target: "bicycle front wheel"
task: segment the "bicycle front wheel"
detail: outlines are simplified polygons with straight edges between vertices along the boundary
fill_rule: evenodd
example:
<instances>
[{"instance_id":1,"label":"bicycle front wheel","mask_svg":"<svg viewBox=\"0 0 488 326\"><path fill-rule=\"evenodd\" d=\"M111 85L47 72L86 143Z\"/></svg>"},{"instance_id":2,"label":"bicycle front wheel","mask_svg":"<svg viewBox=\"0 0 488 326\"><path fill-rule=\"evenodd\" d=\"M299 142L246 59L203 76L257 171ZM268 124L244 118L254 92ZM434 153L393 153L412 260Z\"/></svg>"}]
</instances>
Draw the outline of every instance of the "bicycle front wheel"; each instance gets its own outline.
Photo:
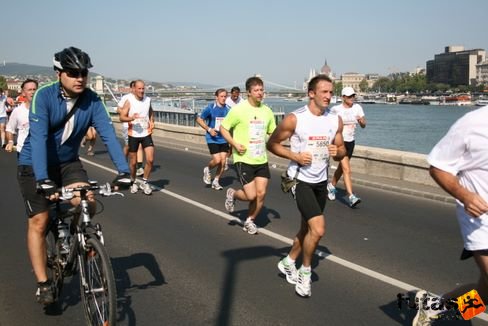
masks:
<instances>
[{"instance_id":1,"label":"bicycle front wheel","mask_svg":"<svg viewBox=\"0 0 488 326\"><path fill-rule=\"evenodd\" d=\"M97 326L102 325L116 325L116 289L112 266L108 255L105 248L96 237L87 239L85 248L80 248L79 257L81 263L80 274L80 290L85 312L86 319L89 325Z\"/></svg>"}]
</instances>

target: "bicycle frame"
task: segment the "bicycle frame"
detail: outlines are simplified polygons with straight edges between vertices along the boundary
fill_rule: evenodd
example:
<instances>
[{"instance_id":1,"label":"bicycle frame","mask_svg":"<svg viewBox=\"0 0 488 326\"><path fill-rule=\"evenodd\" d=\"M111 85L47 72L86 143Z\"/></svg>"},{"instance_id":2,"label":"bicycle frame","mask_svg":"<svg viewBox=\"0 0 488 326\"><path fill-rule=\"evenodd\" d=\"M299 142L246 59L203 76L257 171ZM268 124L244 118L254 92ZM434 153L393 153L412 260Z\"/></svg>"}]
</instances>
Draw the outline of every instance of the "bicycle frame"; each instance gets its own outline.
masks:
<instances>
[{"instance_id":1,"label":"bicycle frame","mask_svg":"<svg viewBox=\"0 0 488 326\"><path fill-rule=\"evenodd\" d=\"M124 195L117 192L112 192L109 184L100 187L94 181L87 185L71 189L61 188L61 200L69 200L73 198L75 192L79 192L80 204L66 211L62 210L59 202L56 203L55 215L50 221L46 234L46 238L48 242L48 267L52 272L52 277L56 288L55 295L56 302L63 286L65 276L69 276L78 269L80 276L80 289L87 322L92 325L107 324L115 324L116 297L115 281L109 257L104 248L104 239L100 223L93 224L89 206L90 193L98 189L101 196ZM58 232L58 224L62 223L71 216L70 231L70 240L68 253L62 253L60 249L62 245ZM49 238L52 232L53 237Z\"/></svg>"}]
</instances>

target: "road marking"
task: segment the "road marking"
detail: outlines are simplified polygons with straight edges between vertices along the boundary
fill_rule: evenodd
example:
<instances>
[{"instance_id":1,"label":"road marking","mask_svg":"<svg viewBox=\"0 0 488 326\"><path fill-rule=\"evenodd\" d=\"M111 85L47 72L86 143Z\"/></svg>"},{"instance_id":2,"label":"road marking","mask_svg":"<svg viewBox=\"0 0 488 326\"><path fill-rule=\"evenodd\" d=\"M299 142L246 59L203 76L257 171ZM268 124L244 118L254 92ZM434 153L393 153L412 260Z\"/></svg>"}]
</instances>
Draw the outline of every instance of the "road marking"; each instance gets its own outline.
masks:
<instances>
[{"instance_id":1,"label":"road marking","mask_svg":"<svg viewBox=\"0 0 488 326\"><path fill-rule=\"evenodd\" d=\"M316 249L315 254L323 258L347 268L365 275L391 285L408 292L421 290L420 288L380 273L346 260L334 255ZM242 225L242 221L236 217L213 208L188 198L168 190L153 186L152 187L157 191L197 207L220 217L226 220ZM293 240L271 231L262 228L258 228L258 233L265 235L289 245L292 245ZM86 159L80 158L84 162L113 173L117 173L117 171ZM476 317L485 321L488 321L488 313L483 313L476 316Z\"/></svg>"}]
</instances>

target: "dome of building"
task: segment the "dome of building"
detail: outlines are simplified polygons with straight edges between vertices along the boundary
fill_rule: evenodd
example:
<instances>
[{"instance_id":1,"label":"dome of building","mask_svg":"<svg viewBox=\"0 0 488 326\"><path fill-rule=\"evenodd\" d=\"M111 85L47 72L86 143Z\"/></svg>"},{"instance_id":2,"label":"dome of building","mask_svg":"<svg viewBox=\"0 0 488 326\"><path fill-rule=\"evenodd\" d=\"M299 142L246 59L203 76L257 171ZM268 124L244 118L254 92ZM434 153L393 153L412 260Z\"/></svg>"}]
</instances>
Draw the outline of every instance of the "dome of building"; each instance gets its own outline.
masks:
<instances>
[{"instance_id":1,"label":"dome of building","mask_svg":"<svg viewBox=\"0 0 488 326\"><path fill-rule=\"evenodd\" d=\"M331 68L327 65L327 60L325 60L325 62L321 69L320 68L320 72L321 74L329 76L331 72Z\"/></svg>"}]
</instances>

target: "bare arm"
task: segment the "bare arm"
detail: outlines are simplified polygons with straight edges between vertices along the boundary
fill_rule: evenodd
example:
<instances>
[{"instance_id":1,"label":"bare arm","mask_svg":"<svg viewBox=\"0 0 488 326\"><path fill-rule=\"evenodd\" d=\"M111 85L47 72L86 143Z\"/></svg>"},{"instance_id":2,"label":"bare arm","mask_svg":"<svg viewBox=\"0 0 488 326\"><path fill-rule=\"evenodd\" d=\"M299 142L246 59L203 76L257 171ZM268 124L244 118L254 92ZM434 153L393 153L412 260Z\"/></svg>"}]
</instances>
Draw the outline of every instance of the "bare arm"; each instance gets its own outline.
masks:
<instances>
[{"instance_id":1,"label":"bare arm","mask_svg":"<svg viewBox=\"0 0 488 326\"><path fill-rule=\"evenodd\" d=\"M128 112L129 114L130 106L130 101L126 100L122 108L118 109L119 115L119 120L122 122L130 122L136 119L134 118L136 117L129 117Z\"/></svg>"},{"instance_id":2,"label":"bare arm","mask_svg":"<svg viewBox=\"0 0 488 326\"><path fill-rule=\"evenodd\" d=\"M465 209L468 214L474 217L478 217L484 213L488 212L488 203L480 196L476 193L470 191L462 186L459 182L458 178L450 173L437 168L433 166L430 166L429 171L431 176L436 182L442 188L451 195L463 203Z\"/></svg>"},{"instance_id":3,"label":"bare arm","mask_svg":"<svg viewBox=\"0 0 488 326\"><path fill-rule=\"evenodd\" d=\"M329 152L330 156L332 156L334 160L339 161L346 156L347 152L344 143L342 134L343 130L343 122L341 117L339 117L339 122L338 129L334 138L334 139L333 143L329 144L328 147Z\"/></svg>"},{"instance_id":4,"label":"bare arm","mask_svg":"<svg viewBox=\"0 0 488 326\"><path fill-rule=\"evenodd\" d=\"M288 114L283 120L277 127L270 137L267 143L267 149L274 154L281 157L289 159L296 162L302 166L311 164L312 158L311 153L307 152L296 153L291 151L290 149L282 145L283 141L290 138L293 134L295 130L296 126L296 116L293 114Z\"/></svg>"},{"instance_id":5,"label":"bare arm","mask_svg":"<svg viewBox=\"0 0 488 326\"><path fill-rule=\"evenodd\" d=\"M149 110L149 129L152 134L152 130L153 131L155 125L154 122L154 112L152 106L153 105L150 105Z\"/></svg>"},{"instance_id":6,"label":"bare arm","mask_svg":"<svg viewBox=\"0 0 488 326\"><path fill-rule=\"evenodd\" d=\"M365 128L366 126L366 120L364 116L360 117L358 117L357 120L361 128Z\"/></svg>"},{"instance_id":7,"label":"bare arm","mask_svg":"<svg viewBox=\"0 0 488 326\"><path fill-rule=\"evenodd\" d=\"M244 154L246 151L246 147L243 145L236 142L235 141L228 130L221 125L220 128L220 132L221 134L224 138L231 146L235 148L240 155Z\"/></svg>"},{"instance_id":8,"label":"bare arm","mask_svg":"<svg viewBox=\"0 0 488 326\"><path fill-rule=\"evenodd\" d=\"M5 147L5 150L8 152L12 152L13 150L14 141L14 137L12 133L8 131L6 131L6 139L7 143Z\"/></svg>"},{"instance_id":9,"label":"bare arm","mask_svg":"<svg viewBox=\"0 0 488 326\"><path fill-rule=\"evenodd\" d=\"M197 124L199 125L207 132L213 137L217 135L217 133L212 127L211 129L199 115L196 119Z\"/></svg>"}]
</instances>

